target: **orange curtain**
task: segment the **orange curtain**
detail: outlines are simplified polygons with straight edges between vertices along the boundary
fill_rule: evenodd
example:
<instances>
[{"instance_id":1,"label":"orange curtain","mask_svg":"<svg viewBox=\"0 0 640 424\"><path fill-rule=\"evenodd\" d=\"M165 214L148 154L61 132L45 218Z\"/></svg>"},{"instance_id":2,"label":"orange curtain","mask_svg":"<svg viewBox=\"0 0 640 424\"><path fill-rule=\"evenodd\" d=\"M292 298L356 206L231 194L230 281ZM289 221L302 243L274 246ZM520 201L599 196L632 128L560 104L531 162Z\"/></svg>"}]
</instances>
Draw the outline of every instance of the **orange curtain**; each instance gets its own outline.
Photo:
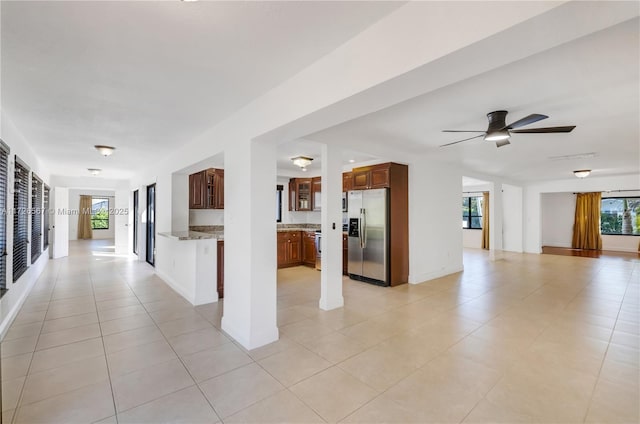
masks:
<instances>
[{"instance_id":1,"label":"orange curtain","mask_svg":"<svg viewBox=\"0 0 640 424\"><path fill-rule=\"evenodd\" d=\"M600 220L601 198L601 193L578 193L576 200L575 218L573 236L572 247L576 249L602 250L602 241L600 233Z\"/></svg>"},{"instance_id":2,"label":"orange curtain","mask_svg":"<svg viewBox=\"0 0 640 424\"><path fill-rule=\"evenodd\" d=\"M92 201L92 197L87 195L81 195L80 198L79 208L78 223L78 239L92 239L91 215Z\"/></svg>"},{"instance_id":3,"label":"orange curtain","mask_svg":"<svg viewBox=\"0 0 640 424\"><path fill-rule=\"evenodd\" d=\"M490 249L489 220L489 192L483 192L482 218L482 249Z\"/></svg>"}]
</instances>

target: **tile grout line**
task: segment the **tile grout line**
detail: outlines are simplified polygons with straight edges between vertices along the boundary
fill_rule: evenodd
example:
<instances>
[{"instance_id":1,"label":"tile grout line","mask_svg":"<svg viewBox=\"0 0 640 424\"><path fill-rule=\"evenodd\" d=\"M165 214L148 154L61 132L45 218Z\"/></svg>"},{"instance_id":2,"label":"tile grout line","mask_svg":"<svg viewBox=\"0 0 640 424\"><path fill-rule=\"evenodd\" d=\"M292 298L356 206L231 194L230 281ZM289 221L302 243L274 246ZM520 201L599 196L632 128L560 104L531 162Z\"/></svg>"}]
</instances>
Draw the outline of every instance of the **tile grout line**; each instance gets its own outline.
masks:
<instances>
[{"instance_id":1,"label":"tile grout line","mask_svg":"<svg viewBox=\"0 0 640 424\"><path fill-rule=\"evenodd\" d=\"M31 353L31 358L28 365L23 384L10 421L13 424L15 421L19 411L22 407L22 403L24 392L25 387L30 374L31 367L33 363L33 359L36 351L37 345L39 341L49 308L54 291L57 285L60 271L60 266L58 266L55 275L53 286L49 295L49 299L44 317L41 323L40 331L36 339L36 342L33 349ZM27 299L33 289L40 281L40 276L34 284L31 289L27 297Z\"/></svg>"},{"instance_id":2,"label":"tile grout line","mask_svg":"<svg viewBox=\"0 0 640 424\"><path fill-rule=\"evenodd\" d=\"M183 388L177 390L146 402L128 409L127 411L170 395L186 389L190 387L196 386L213 411L220 421L222 421L222 419L214 407L206 396L186 365L176 351L160 328L158 324L149 313L143 302L142 302L131 286L126 278L124 280L131 290L135 297L154 323L154 325L160 333L167 344L173 352L193 382L194 385ZM116 408L116 420L118 415L118 411ZM175 359L171 359L172 362ZM212 324L211 326L215 328Z\"/></svg>"},{"instance_id":3,"label":"tile grout line","mask_svg":"<svg viewBox=\"0 0 640 424\"><path fill-rule=\"evenodd\" d=\"M591 409L593 398L594 398L596 389L600 380L600 376L606 360L619 318L623 303L629 289L630 281L627 281L624 294L620 303L620 306L616 315L616 320L610 334L609 339L607 343L607 347L600 363L596 380L590 394L589 399L585 413L582 421L585 423ZM631 280L631 274L628 279Z\"/></svg>"},{"instance_id":4,"label":"tile grout line","mask_svg":"<svg viewBox=\"0 0 640 424\"><path fill-rule=\"evenodd\" d=\"M112 399L112 403L114 410L114 415L117 423L118 423L118 419L116 402L111 375L110 366L104 342L104 336L102 330L102 324L100 319L100 315L98 311L96 298L95 295L95 289L92 276L91 268L89 268L89 276L95 308L96 308L96 314L98 321L98 325L100 332L100 339L104 355L104 359L107 371L107 375L109 383ZM97 421L108 418L110 417L104 417Z\"/></svg>"}]
</instances>

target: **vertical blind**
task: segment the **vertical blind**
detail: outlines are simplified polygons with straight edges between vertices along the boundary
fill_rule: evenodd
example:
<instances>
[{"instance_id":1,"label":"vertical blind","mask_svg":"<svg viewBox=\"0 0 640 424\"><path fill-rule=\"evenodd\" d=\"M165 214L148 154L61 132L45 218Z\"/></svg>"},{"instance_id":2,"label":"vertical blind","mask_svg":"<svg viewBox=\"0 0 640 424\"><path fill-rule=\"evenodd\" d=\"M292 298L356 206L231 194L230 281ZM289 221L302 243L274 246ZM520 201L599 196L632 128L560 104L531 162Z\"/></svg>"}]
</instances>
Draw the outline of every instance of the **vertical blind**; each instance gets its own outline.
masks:
<instances>
[{"instance_id":1,"label":"vertical blind","mask_svg":"<svg viewBox=\"0 0 640 424\"><path fill-rule=\"evenodd\" d=\"M7 192L8 170L8 161L9 149L0 140L0 208L6 211L7 206ZM7 251L6 241L7 213L2 213L0 217L0 290L6 289L6 273Z\"/></svg>"},{"instance_id":2,"label":"vertical blind","mask_svg":"<svg viewBox=\"0 0 640 424\"><path fill-rule=\"evenodd\" d=\"M32 185L32 194L31 227L31 263L35 263L42 251L41 241L42 235L42 194L43 182L33 173L31 181Z\"/></svg>"},{"instance_id":3,"label":"vertical blind","mask_svg":"<svg viewBox=\"0 0 640 424\"><path fill-rule=\"evenodd\" d=\"M43 232L42 230L43 238L43 249L46 249L49 245L49 230L50 222L49 224L50 215L49 211L50 207L50 200L49 202L50 194L50 188L45 185L43 192Z\"/></svg>"},{"instance_id":4,"label":"vertical blind","mask_svg":"<svg viewBox=\"0 0 640 424\"><path fill-rule=\"evenodd\" d=\"M14 229L13 252L13 281L16 282L24 273L28 267L27 257L28 251L28 224L27 215L28 203L29 173L28 169L19 162L16 155L15 168L13 225Z\"/></svg>"}]
</instances>

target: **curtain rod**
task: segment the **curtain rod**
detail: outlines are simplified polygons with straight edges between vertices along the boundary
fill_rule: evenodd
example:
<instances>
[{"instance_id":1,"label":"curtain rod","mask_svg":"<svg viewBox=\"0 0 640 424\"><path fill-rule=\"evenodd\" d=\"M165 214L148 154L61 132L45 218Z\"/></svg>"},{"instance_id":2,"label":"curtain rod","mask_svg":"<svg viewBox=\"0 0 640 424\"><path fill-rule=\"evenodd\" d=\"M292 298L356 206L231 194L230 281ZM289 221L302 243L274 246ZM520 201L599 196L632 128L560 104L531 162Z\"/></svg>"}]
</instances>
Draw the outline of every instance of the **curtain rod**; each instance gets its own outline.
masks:
<instances>
[{"instance_id":1,"label":"curtain rod","mask_svg":"<svg viewBox=\"0 0 640 424\"><path fill-rule=\"evenodd\" d=\"M486 192L481 191L464 191L461 193L466 194L478 193L482 194Z\"/></svg>"},{"instance_id":2,"label":"curtain rod","mask_svg":"<svg viewBox=\"0 0 640 424\"><path fill-rule=\"evenodd\" d=\"M640 190L640 189L629 189L625 190L610 190L600 192L603 194L609 193L626 192L639 192ZM571 194L579 194L584 193L586 192L574 192Z\"/></svg>"}]
</instances>

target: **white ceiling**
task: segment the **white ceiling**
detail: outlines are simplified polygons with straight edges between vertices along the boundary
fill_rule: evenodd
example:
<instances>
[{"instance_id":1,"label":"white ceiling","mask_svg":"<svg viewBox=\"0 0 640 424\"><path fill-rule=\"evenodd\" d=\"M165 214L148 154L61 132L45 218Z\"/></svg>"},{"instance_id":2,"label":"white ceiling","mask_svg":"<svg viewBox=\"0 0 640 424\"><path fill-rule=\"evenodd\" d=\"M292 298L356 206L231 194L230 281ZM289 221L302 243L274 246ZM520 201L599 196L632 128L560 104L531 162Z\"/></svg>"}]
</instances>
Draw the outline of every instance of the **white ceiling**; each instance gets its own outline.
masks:
<instances>
[{"instance_id":1,"label":"white ceiling","mask_svg":"<svg viewBox=\"0 0 640 424\"><path fill-rule=\"evenodd\" d=\"M86 168L104 168L103 177L127 178L132 174L142 157L149 161L165 156L178 145L186 142L329 52L399 6L400 2L168 2L2 2L2 108L40 155L53 174L88 175ZM104 160L93 149L95 143L118 147L113 157Z\"/></svg>"},{"instance_id":2,"label":"white ceiling","mask_svg":"<svg viewBox=\"0 0 640 424\"><path fill-rule=\"evenodd\" d=\"M338 142L342 145L388 146L389 151L428 155L433 158L459 164L476 173L501 176L520 181L572 178L572 170L588 168L593 170L592 176L635 173L639 172L640 147L639 20L635 19L602 31L397 105L311 135L306 138L329 143ZM495 144L479 139L444 148L439 145L464 138L466 134L445 134L442 129L487 130L486 112L508 109L508 123L532 113L542 113L551 117L528 127L576 125L576 129L570 134L513 134L510 145L496 150ZM596 151L594 158L571 160L549 160L551 156L572 155Z\"/></svg>"}]
</instances>

